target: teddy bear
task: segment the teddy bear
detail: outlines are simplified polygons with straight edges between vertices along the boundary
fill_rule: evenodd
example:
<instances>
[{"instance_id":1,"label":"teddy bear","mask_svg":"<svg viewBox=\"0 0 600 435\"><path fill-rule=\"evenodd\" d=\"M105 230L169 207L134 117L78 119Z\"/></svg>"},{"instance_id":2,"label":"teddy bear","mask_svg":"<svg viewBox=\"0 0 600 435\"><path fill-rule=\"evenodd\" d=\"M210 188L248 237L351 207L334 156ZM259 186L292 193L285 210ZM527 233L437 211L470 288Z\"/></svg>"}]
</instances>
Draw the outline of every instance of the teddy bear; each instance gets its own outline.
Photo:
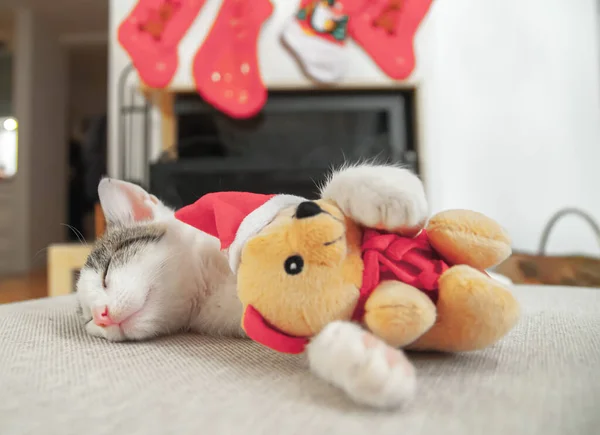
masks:
<instances>
[{"instance_id":1,"label":"teddy bear","mask_svg":"<svg viewBox=\"0 0 600 435\"><path fill-rule=\"evenodd\" d=\"M345 392L358 403L381 408L397 407L411 400L416 388L416 372L403 350L420 351L461 352L479 350L496 343L514 327L519 317L519 305L509 289L485 272L505 259L511 254L511 241L506 231L495 221L478 212L467 210L446 210L430 217L422 181L410 171L395 166L362 164L335 170L320 190L320 198L311 200L292 195L268 195L240 192L220 192L209 194L177 212L177 218L220 239L232 270L236 274L238 295L244 309L242 327L249 337L275 351L294 354L305 353L312 372Z\"/></svg>"}]
</instances>

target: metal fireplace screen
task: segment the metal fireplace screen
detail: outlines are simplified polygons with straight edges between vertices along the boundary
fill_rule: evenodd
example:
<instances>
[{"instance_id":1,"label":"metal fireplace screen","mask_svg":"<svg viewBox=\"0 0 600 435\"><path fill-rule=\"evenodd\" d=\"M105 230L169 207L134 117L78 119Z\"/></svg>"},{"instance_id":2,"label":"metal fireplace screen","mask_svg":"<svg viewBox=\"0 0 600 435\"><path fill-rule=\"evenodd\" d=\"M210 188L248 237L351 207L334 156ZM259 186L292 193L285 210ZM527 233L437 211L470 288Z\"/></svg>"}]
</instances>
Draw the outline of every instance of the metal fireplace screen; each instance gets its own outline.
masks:
<instances>
[{"instance_id":1,"label":"metal fireplace screen","mask_svg":"<svg viewBox=\"0 0 600 435\"><path fill-rule=\"evenodd\" d=\"M182 95L177 98L175 109L178 121L177 161L166 158L148 164L148 179L145 185L156 195L174 208L191 203L204 194L215 191L240 190L261 193L289 193L312 198L318 193L316 187L330 168L344 162L368 159L401 163L418 172L412 123L412 107L413 95L411 91L359 92L321 92L314 94L303 92L271 92L267 103L260 115L250 120L234 120L214 110L195 95Z\"/></svg>"}]
</instances>

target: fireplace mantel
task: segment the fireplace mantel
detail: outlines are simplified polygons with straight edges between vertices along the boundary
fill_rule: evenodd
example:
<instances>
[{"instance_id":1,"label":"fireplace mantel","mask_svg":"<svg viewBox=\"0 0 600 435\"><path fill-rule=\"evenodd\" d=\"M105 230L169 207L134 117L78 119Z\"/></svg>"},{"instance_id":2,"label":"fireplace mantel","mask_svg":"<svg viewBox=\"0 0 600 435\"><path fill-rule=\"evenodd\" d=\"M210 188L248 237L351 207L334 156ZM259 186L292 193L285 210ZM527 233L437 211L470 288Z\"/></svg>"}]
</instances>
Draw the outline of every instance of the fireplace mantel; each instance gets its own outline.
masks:
<instances>
[{"instance_id":1,"label":"fireplace mantel","mask_svg":"<svg viewBox=\"0 0 600 435\"><path fill-rule=\"evenodd\" d=\"M176 86L159 89L141 86L140 93L160 112L161 138L161 146L162 152L167 154L174 159L178 157L174 146L177 142L178 125L175 104L179 97L196 96L196 90L192 88ZM382 94L408 91L417 93L418 88L415 84L408 82L397 82L390 86L383 86L375 82L370 85L363 83L344 82L334 87L320 87L300 85L296 83L281 82L272 84L268 87L269 92L276 92L295 93L301 98L320 99L319 104L327 104L319 94L328 93L339 93L351 91L362 92L374 91ZM266 110L275 110L284 106L279 103L272 104L267 102ZM300 110L310 110L309 106L302 103L291 105ZM388 101L371 101L371 105L394 104ZM399 108L395 108L389 107L393 110L400 110Z\"/></svg>"},{"instance_id":2,"label":"fireplace mantel","mask_svg":"<svg viewBox=\"0 0 600 435\"><path fill-rule=\"evenodd\" d=\"M152 192L170 201L172 206L181 206L210 191L223 189L230 190L242 189L266 193L272 190L283 191L305 196L314 194L314 181L319 180L332 165L336 166L347 160L373 159L397 163L419 172L415 91L407 86L394 89L323 89L318 92L308 92L289 89L272 90L262 111L254 118L243 120L229 118L205 102L196 92L165 90L145 90L146 97L160 109L162 154L158 161L149 162L146 180L135 180L150 188ZM125 147L123 156L130 154Z\"/></svg>"}]
</instances>

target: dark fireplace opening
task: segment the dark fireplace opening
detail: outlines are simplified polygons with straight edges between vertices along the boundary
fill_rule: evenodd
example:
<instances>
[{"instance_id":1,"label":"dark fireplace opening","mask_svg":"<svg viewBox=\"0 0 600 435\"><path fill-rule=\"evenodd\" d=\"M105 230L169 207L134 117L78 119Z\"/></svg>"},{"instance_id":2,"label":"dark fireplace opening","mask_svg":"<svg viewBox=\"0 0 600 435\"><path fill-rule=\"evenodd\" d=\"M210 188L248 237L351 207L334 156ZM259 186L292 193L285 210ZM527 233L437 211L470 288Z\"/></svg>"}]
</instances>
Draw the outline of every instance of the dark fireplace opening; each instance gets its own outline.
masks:
<instances>
[{"instance_id":1,"label":"dark fireplace opening","mask_svg":"<svg viewBox=\"0 0 600 435\"><path fill-rule=\"evenodd\" d=\"M162 160L150 166L150 190L175 208L191 203L204 194L215 191L237 190L261 193L288 193L313 198L317 195L316 184L322 181L328 170L343 163L372 159L379 162L393 162L402 164L418 172L415 120L415 90L403 90L368 91L270 92L267 104L260 114L250 120L234 120L210 107L194 94L178 96L175 104L178 126L177 160Z\"/></svg>"}]
</instances>

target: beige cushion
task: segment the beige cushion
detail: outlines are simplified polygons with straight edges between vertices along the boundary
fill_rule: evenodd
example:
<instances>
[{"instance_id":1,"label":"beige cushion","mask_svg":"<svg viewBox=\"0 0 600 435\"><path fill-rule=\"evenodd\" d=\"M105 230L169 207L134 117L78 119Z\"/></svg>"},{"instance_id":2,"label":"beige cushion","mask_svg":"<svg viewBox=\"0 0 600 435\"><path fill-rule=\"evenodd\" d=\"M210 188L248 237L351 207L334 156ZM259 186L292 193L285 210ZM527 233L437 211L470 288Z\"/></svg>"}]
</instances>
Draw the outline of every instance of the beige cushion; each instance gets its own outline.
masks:
<instances>
[{"instance_id":1,"label":"beige cushion","mask_svg":"<svg viewBox=\"0 0 600 435\"><path fill-rule=\"evenodd\" d=\"M75 313L75 301L71 296L0 306L0 434L80 435L225 434L356 434L367 435L452 434L513 435L517 434L574 435L600 434L600 290L567 288L520 288L515 291L524 307L523 321L509 337L487 351L458 355L413 355L420 379L418 396L410 407L392 412L379 412L353 405L341 392L313 377L305 368L303 357L279 355L246 340L215 339L189 334L159 339L151 342L114 344L85 334Z\"/></svg>"}]
</instances>

